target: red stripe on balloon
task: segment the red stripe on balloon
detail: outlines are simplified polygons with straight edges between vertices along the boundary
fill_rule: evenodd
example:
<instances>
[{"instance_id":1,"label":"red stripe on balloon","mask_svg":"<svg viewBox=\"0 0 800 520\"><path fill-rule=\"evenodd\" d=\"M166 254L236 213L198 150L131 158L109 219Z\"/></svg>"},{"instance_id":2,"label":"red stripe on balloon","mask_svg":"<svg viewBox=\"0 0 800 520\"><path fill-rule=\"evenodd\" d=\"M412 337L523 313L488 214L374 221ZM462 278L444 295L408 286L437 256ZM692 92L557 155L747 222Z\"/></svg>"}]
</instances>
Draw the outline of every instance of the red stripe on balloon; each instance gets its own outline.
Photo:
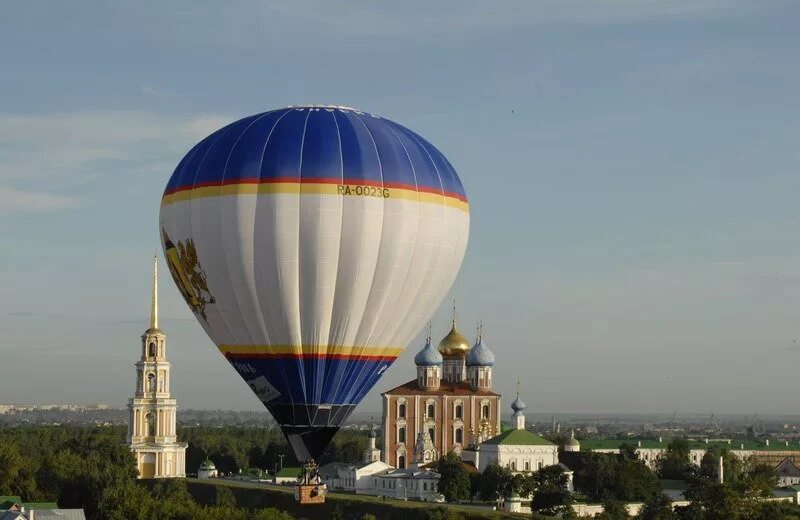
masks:
<instances>
[{"instance_id":1,"label":"red stripe on balloon","mask_svg":"<svg viewBox=\"0 0 800 520\"><path fill-rule=\"evenodd\" d=\"M251 178L241 178L225 180L221 183L217 181L205 182L173 188L164 192L164 196L198 188L235 185L240 184L249 185L285 183L308 184L342 184L401 189L441 195L451 198L455 198L463 202L467 202L466 197L460 194L439 189L402 183L385 182L363 179L350 178L346 179L334 178L305 178L299 179L295 177L278 177L269 179Z\"/></svg>"}]
</instances>

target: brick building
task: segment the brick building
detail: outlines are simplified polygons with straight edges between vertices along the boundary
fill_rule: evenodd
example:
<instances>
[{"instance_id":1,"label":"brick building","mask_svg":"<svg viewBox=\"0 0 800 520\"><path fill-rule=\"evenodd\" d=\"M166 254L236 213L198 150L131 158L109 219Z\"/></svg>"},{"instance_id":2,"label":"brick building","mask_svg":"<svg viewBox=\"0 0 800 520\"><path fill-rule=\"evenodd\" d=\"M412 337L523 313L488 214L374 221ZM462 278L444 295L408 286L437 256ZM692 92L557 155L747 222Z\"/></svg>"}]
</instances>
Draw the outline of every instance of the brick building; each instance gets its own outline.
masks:
<instances>
[{"instance_id":1,"label":"brick building","mask_svg":"<svg viewBox=\"0 0 800 520\"><path fill-rule=\"evenodd\" d=\"M424 462L433 461L451 451L460 455L462 450L468 446L478 444L500 434L500 395L492 391L492 373L495 357L486 345L480 332L473 347L459 332L453 319L451 331L442 339L437 348L432 347L430 336L421 351L414 358L417 370L417 378L383 393L383 462L398 468L406 468L414 457L414 445L420 433L430 438L432 448L424 456Z\"/></svg>"}]
</instances>

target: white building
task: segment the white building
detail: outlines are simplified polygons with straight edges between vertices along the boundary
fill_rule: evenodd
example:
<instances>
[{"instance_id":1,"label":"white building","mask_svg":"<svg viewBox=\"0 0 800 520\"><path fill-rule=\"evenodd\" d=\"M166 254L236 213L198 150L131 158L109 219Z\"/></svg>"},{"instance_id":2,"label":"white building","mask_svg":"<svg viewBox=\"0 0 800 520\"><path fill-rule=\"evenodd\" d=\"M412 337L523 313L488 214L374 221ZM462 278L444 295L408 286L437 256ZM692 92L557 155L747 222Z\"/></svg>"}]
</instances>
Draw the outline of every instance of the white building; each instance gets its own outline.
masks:
<instances>
[{"instance_id":1,"label":"white building","mask_svg":"<svg viewBox=\"0 0 800 520\"><path fill-rule=\"evenodd\" d=\"M375 482L374 476L393 470L392 466L381 461L381 451L376 448L377 434L374 429L370 431L369 446L365 451L361 463L354 465L339 464L336 468L336 476L332 479L325 479L325 483L332 489L338 489L354 492L358 494L374 494Z\"/></svg>"},{"instance_id":2,"label":"white building","mask_svg":"<svg viewBox=\"0 0 800 520\"><path fill-rule=\"evenodd\" d=\"M210 460L206 458L201 464L198 469L197 474L198 479L218 478L218 471L214 463Z\"/></svg>"},{"instance_id":3,"label":"white building","mask_svg":"<svg viewBox=\"0 0 800 520\"><path fill-rule=\"evenodd\" d=\"M475 454L475 465L481 473L490 465L495 464L505 467L516 473L536 471L544 467L558 464L558 447L549 441L525 429L525 417L523 411L525 407L518 394L511 406L514 412L515 428L504 432L480 444Z\"/></svg>"},{"instance_id":4,"label":"white building","mask_svg":"<svg viewBox=\"0 0 800 520\"><path fill-rule=\"evenodd\" d=\"M153 259L153 286L149 327L142 336L142 346L140 360L136 363L137 383L134 397L129 400L129 424L127 441L136 458L139 478L160 478L185 477L185 453L187 445L176 440L176 414L177 404L170 392L170 372L171 366L165 355L166 343L166 336L162 330L158 328L157 259Z\"/></svg>"}]
</instances>

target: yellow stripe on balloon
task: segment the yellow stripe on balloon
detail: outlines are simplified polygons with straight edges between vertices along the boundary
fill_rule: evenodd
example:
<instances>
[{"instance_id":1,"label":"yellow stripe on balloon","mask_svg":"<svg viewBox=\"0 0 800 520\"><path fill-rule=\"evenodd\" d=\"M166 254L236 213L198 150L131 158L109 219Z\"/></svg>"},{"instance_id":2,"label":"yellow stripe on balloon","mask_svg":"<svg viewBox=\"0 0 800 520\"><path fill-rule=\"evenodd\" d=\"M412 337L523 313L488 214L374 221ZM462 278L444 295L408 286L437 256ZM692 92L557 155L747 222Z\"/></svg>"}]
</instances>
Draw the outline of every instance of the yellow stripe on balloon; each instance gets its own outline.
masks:
<instances>
[{"instance_id":1,"label":"yellow stripe on balloon","mask_svg":"<svg viewBox=\"0 0 800 520\"><path fill-rule=\"evenodd\" d=\"M250 183L232 184L221 186L207 186L183 190L166 195L162 199L161 207L179 202L203 198L234 195L282 194L307 194L348 196L378 198L385 198L381 195L366 195L342 194L340 185L327 183L311 183L279 182L277 183ZM469 204L454 197L445 196L441 194L424 192L408 189L392 187L385 189L389 199L417 200L426 203L437 204L455 208L465 212L469 212ZM384 190L384 188L366 187L362 188ZM347 185L352 190L359 185Z\"/></svg>"},{"instance_id":2,"label":"yellow stripe on balloon","mask_svg":"<svg viewBox=\"0 0 800 520\"><path fill-rule=\"evenodd\" d=\"M357 357L363 356L368 357L388 357L395 358L399 356L404 349L397 347L375 347L330 345L230 345L223 344L218 346L219 350L225 355L229 354L236 355L316 355L326 356Z\"/></svg>"}]
</instances>

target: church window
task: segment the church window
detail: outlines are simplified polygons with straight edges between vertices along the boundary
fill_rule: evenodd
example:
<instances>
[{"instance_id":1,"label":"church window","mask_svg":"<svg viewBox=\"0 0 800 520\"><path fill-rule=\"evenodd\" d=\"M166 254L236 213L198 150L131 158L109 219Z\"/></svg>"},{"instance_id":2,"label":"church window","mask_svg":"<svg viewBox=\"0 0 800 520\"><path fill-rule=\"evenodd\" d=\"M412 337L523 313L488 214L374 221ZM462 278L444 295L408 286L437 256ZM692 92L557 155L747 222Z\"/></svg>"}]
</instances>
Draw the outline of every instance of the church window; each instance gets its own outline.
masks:
<instances>
[{"instance_id":1,"label":"church window","mask_svg":"<svg viewBox=\"0 0 800 520\"><path fill-rule=\"evenodd\" d=\"M155 376L153 373L149 373L147 377L148 385L148 391L152 391L155 390Z\"/></svg>"},{"instance_id":2,"label":"church window","mask_svg":"<svg viewBox=\"0 0 800 520\"><path fill-rule=\"evenodd\" d=\"M540 471L543 467L543 464L540 460L538 463L538 468Z\"/></svg>"},{"instance_id":3,"label":"church window","mask_svg":"<svg viewBox=\"0 0 800 520\"><path fill-rule=\"evenodd\" d=\"M428 432L432 442L435 442L435 428L431 427L432 428L429 428Z\"/></svg>"},{"instance_id":4,"label":"church window","mask_svg":"<svg viewBox=\"0 0 800 520\"><path fill-rule=\"evenodd\" d=\"M463 408L461 404L456 404L455 407L454 414L456 419L463 419Z\"/></svg>"},{"instance_id":5,"label":"church window","mask_svg":"<svg viewBox=\"0 0 800 520\"><path fill-rule=\"evenodd\" d=\"M427 491L427 482L423 482L423 491Z\"/></svg>"},{"instance_id":6,"label":"church window","mask_svg":"<svg viewBox=\"0 0 800 520\"><path fill-rule=\"evenodd\" d=\"M398 406L398 417L401 418L406 418L406 404L401 402Z\"/></svg>"},{"instance_id":7,"label":"church window","mask_svg":"<svg viewBox=\"0 0 800 520\"><path fill-rule=\"evenodd\" d=\"M398 430L398 442L401 443L405 443L406 441L406 428L401 426Z\"/></svg>"},{"instance_id":8,"label":"church window","mask_svg":"<svg viewBox=\"0 0 800 520\"><path fill-rule=\"evenodd\" d=\"M482 412L481 414L482 418L489 418L490 408L488 404L484 404L483 406L482 404Z\"/></svg>"},{"instance_id":9,"label":"church window","mask_svg":"<svg viewBox=\"0 0 800 520\"><path fill-rule=\"evenodd\" d=\"M152 413L148 413L145 417L147 426L147 436L151 437L155 436L155 418Z\"/></svg>"},{"instance_id":10,"label":"church window","mask_svg":"<svg viewBox=\"0 0 800 520\"><path fill-rule=\"evenodd\" d=\"M462 443L463 441L463 431L460 427L455 430L455 443Z\"/></svg>"},{"instance_id":11,"label":"church window","mask_svg":"<svg viewBox=\"0 0 800 520\"><path fill-rule=\"evenodd\" d=\"M405 461L406 459L404 455L400 455L398 458L398 467L401 469L405 469L406 463Z\"/></svg>"},{"instance_id":12,"label":"church window","mask_svg":"<svg viewBox=\"0 0 800 520\"><path fill-rule=\"evenodd\" d=\"M530 461L525 461L524 466L525 471L530 471Z\"/></svg>"},{"instance_id":13,"label":"church window","mask_svg":"<svg viewBox=\"0 0 800 520\"><path fill-rule=\"evenodd\" d=\"M516 465L516 461L511 461L510 465L510 469L513 471L516 471L517 467Z\"/></svg>"},{"instance_id":14,"label":"church window","mask_svg":"<svg viewBox=\"0 0 800 520\"><path fill-rule=\"evenodd\" d=\"M156 344L153 342L152 341L149 345L149 356L152 357L156 357Z\"/></svg>"},{"instance_id":15,"label":"church window","mask_svg":"<svg viewBox=\"0 0 800 520\"><path fill-rule=\"evenodd\" d=\"M427 417L430 418L435 418L435 403L431 403L427 405Z\"/></svg>"}]
</instances>

